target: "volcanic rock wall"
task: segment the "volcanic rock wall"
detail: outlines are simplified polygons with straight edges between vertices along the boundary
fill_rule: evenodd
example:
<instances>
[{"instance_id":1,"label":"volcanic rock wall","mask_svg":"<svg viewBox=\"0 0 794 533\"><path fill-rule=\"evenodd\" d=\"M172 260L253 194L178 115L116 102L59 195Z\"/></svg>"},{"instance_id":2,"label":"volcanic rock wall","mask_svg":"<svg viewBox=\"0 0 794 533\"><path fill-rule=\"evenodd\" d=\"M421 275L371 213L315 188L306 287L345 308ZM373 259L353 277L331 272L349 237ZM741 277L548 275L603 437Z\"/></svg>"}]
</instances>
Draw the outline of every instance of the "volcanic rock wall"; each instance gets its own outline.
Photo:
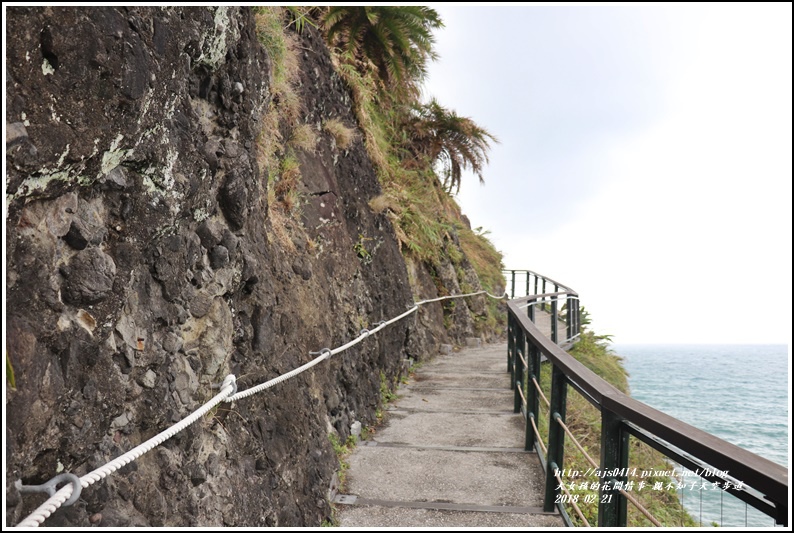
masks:
<instances>
[{"instance_id":1,"label":"volcanic rock wall","mask_svg":"<svg viewBox=\"0 0 794 533\"><path fill-rule=\"evenodd\" d=\"M15 525L45 498L16 492L13 482L42 483L62 471L83 475L183 418L215 393L212 388L233 372L242 390L310 361L309 351L344 344L365 327L405 311L413 302L405 265L389 220L368 207L381 190L361 139L341 151L319 124L334 117L355 128L348 91L332 68L329 54L316 30L308 27L302 37L301 92L304 123L319 126L317 150L299 154L305 203L301 219L275 222L268 212L266 171L257 165L256 142L270 98L272 64L257 39L251 8L223 7L7 8L6 192L7 300L6 349L17 383L6 392L6 524ZM420 359L447 340L438 304L409 319L391 326L358 346L269 391L219 408L179 435L85 491L76 504L58 511L44 523L49 526L222 526L316 526L331 513L326 494L337 463L327 435L335 430L344 441L354 420L373 424L382 382L395 383L408 357ZM426 271L413 274L426 297L437 295ZM456 325L456 337L472 334L467 312ZM355 249L364 238L372 252L364 262Z\"/></svg>"}]
</instances>

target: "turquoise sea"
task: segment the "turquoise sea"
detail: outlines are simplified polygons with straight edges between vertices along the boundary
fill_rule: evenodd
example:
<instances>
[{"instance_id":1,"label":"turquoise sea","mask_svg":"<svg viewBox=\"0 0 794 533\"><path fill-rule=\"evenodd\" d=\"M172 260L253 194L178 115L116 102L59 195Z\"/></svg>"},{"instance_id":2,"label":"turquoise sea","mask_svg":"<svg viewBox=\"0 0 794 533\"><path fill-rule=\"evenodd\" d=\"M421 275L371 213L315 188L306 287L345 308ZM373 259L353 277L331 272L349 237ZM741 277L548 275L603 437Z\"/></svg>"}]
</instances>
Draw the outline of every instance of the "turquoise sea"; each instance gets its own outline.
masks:
<instances>
[{"instance_id":1,"label":"turquoise sea","mask_svg":"<svg viewBox=\"0 0 794 533\"><path fill-rule=\"evenodd\" d=\"M611 345L612 351L623 358L623 363L628 372L631 394L634 398L734 444L788 467L790 458L790 375L788 347L784 345ZM773 519L721 491L687 490L682 491L684 504L692 516L706 526L713 524L729 527L762 526L770 527L774 525Z\"/></svg>"}]
</instances>

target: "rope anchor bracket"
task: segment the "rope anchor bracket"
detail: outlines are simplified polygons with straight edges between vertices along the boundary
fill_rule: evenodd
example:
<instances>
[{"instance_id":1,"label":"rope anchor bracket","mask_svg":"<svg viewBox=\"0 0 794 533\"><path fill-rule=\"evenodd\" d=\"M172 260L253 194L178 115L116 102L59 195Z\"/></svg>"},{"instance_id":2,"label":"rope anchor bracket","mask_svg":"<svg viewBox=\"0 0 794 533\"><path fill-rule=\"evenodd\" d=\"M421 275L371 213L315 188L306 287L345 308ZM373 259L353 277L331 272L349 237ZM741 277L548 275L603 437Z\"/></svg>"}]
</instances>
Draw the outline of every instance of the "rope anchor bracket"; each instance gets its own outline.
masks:
<instances>
[{"instance_id":1,"label":"rope anchor bracket","mask_svg":"<svg viewBox=\"0 0 794 533\"><path fill-rule=\"evenodd\" d=\"M61 506L70 506L78 500L82 490L82 485L79 477L70 473L64 473L56 476L44 484L38 485L23 485L21 480L15 481L15 488L20 492L45 492L51 497L55 495L57 485L62 482L66 482L71 483L73 487L73 491L71 495Z\"/></svg>"}]
</instances>

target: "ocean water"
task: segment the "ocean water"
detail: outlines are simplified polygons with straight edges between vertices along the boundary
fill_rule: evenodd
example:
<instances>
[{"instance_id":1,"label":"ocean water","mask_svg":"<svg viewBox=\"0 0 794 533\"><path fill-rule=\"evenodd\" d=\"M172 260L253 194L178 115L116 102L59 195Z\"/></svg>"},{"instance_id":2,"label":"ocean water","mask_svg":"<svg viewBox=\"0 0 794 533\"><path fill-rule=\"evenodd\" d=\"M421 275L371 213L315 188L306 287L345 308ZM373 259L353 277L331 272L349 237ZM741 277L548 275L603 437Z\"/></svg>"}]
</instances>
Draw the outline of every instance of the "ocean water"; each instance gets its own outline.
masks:
<instances>
[{"instance_id":1,"label":"ocean water","mask_svg":"<svg viewBox=\"0 0 794 533\"><path fill-rule=\"evenodd\" d=\"M611 345L612 351L623 358L623 363L628 373L632 397L655 408L725 440L784 466L789 467L790 376L788 349L786 345ZM689 513L705 526L716 524L729 527L760 526L772 527L773 519L722 491L687 489L679 492Z\"/></svg>"}]
</instances>

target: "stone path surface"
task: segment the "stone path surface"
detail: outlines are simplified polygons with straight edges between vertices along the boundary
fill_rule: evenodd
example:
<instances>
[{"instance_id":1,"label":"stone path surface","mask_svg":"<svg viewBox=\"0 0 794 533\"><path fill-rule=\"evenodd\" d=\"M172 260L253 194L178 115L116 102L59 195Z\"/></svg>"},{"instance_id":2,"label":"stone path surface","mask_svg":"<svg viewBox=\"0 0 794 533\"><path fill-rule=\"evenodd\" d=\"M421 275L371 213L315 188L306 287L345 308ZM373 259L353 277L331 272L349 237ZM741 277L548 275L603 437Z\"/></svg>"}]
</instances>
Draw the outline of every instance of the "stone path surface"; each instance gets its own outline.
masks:
<instances>
[{"instance_id":1,"label":"stone path surface","mask_svg":"<svg viewBox=\"0 0 794 533\"><path fill-rule=\"evenodd\" d=\"M535 324L542 333L551 339L551 329L552 319L550 313L541 309L538 305L535 312ZM558 340L562 343L566 338L566 323L563 321L558 319Z\"/></svg>"},{"instance_id":2,"label":"stone path surface","mask_svg":"<svg viewBox=\"0 0 794 533\"><path fill-rule=\"evenodd\" d=\"M385 413L384 423L379 426L370 440L360 442L348 459L349 467L344 488L334 499L339 526L348 527L563 527L559 513L543 513L543 474L536 453L523 451L524 423L522 415L513 413L513 398L506 369L506 344L493 344L444 355L423 365L409 382L398 390L399 397Z\"/></svg>"}]
</instances>

